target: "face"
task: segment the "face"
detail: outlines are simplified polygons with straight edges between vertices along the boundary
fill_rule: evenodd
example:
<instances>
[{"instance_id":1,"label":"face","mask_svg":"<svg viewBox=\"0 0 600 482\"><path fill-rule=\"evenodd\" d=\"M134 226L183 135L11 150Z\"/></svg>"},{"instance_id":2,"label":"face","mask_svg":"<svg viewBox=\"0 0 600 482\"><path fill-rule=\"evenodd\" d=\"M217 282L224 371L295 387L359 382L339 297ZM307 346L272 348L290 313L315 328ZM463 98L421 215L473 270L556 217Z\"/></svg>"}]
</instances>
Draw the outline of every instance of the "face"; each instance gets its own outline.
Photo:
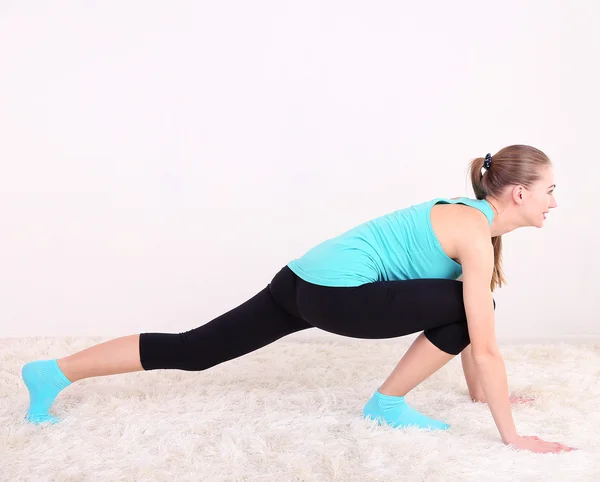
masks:
<instances>
[{"instance_id":1,"label":"face","mask_svg":"<svg viewBox=\"0 0 600 482\"><path fill-rule=\"evenodd\" d=\"M553 170L551 165L540 169L541 179L537 181L529 188L520 187L516 189L521 191L515 194L520 196L522 212L525 218L524 220L527 225L541 228L550 210L558 206L554 196L555 183Z\"/></svg>"}]
</instances>

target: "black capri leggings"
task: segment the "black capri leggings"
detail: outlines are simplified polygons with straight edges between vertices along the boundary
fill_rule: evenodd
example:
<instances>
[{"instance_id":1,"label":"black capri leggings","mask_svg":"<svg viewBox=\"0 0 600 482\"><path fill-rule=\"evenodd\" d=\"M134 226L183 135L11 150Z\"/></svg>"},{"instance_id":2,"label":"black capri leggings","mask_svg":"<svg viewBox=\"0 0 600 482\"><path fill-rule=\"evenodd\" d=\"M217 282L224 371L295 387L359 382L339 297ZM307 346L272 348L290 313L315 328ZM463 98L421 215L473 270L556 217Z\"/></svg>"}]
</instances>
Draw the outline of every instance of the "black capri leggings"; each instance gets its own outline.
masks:
<instances>
[{"instance_id":1,"label":"black capri leggings","mask_svg":"<svg viewBox=\"0 0 600 482\"><path fill-rule=\"evenodd\" d=\"M373 282L354 287L326 287L305 282L286 266L277 273L268 286L246 302L200 327L178 334L156 333L141 333L139 346L141 363L144 370L161 369L203 370L254 351L292 333L315 327L333 333L354 338L371 339L394 338L421 331L438 349L456 356L470 343L462 294L462 282L446 279L425 279Z\"/></svg>"}]
</instances>

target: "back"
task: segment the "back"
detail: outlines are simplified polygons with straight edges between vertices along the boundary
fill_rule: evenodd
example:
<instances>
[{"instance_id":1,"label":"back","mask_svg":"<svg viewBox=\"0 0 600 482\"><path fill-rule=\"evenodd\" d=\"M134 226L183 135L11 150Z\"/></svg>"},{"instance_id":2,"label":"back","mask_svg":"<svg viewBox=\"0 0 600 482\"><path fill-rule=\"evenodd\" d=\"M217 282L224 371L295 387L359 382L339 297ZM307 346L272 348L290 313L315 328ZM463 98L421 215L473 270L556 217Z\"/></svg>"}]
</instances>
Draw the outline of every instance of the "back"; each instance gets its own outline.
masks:
<instances>
[{"instance_id":1,"label":"back","mask_svg":"<svg viewBox=\"0 0 600 482\"><path fill-rule=\"evenodd\" d=\"M457 279L462 273L461 265L447 255L432 225L432 207L438 204L461 204L477 209L483 213L491 225L494 215L491 206L487 201L462 197L458 198L438 198L395 211L362 224L334 238L328 240L314 247L300 258L287 264L299 277L309 282L325 286L357 286L369 282L429 278ZM443 206L439 206L434 214L437 229L445 245L450 245L447 226L453 215L444 215Z\"/></svg>"}]
</instances>

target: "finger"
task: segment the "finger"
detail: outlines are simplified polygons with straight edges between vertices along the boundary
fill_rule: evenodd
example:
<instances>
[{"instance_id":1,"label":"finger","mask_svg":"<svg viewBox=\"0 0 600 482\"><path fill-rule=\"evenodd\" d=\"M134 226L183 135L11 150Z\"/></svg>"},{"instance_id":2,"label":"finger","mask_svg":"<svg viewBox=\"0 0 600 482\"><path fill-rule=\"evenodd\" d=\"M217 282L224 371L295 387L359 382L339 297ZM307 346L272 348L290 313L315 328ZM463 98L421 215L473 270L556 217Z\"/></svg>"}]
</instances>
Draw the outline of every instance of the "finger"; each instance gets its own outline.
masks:
<instances>
[{"instance_id":1,"label":"finger","mask_svg":"<svg viewBox=\"0 0 600 482\"><path fill-rule=\"evenodd\" d=\"M569 447L563 444L559 443L557 443L558 451L571 451L571 447Z\"/></svg>"},{"instance_id":2,"label":"finger","mask_svg":"<svg viewBox=\"0 0 600 482\"><path fill-rule=\"evenodd\" d=\"M571 449L573 448L564 444L560 443L559 446L563 449Z\"/></svg>"},{"instance_id":3,"label":"finger","mask_svg":"<svg viewBox=\"0 0 600 482\"><path fill-rule=\"evenodd\" d=\"M522 404L527 403L533 401L533 399L529 398L513 398L515 399L511 399L511 403L518 404Z\"/></svg>"},{"instance_id":4,"label":"finger","mask_svg":"<svg viewBox=\"0 0 600 482\"><path fill-rule=\"evenodd\" d=\"M570 451L577 450L573 447L567 446L566 445L562 445L562 446L565 450Z\"/></svg>"}]
</instances>

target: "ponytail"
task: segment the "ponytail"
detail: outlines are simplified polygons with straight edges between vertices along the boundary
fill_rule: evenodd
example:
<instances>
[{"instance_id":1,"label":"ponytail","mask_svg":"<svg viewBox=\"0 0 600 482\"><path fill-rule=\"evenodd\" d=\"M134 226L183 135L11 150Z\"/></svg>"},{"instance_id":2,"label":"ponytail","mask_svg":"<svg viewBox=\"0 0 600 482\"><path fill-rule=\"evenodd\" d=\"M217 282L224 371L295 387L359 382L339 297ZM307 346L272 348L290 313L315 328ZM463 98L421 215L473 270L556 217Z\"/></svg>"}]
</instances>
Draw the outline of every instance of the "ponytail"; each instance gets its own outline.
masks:
<instances>
[{"instance_id":1,"label":"ponytail","mask_svg":"<svg viewBox=\"0 0 600 482\"><path fill-rule=\"evenodd\" d=\"M475 158L470 165L470 175L473 189L476 199L483 200L495 186L490 184L494 180L490 179L492 173L487 170L483 173L485 158ZM494 253L494 268L490 286L491 292L506 283L502 267L502 236L491 237Z\"/></svg>"}]
</instances>

